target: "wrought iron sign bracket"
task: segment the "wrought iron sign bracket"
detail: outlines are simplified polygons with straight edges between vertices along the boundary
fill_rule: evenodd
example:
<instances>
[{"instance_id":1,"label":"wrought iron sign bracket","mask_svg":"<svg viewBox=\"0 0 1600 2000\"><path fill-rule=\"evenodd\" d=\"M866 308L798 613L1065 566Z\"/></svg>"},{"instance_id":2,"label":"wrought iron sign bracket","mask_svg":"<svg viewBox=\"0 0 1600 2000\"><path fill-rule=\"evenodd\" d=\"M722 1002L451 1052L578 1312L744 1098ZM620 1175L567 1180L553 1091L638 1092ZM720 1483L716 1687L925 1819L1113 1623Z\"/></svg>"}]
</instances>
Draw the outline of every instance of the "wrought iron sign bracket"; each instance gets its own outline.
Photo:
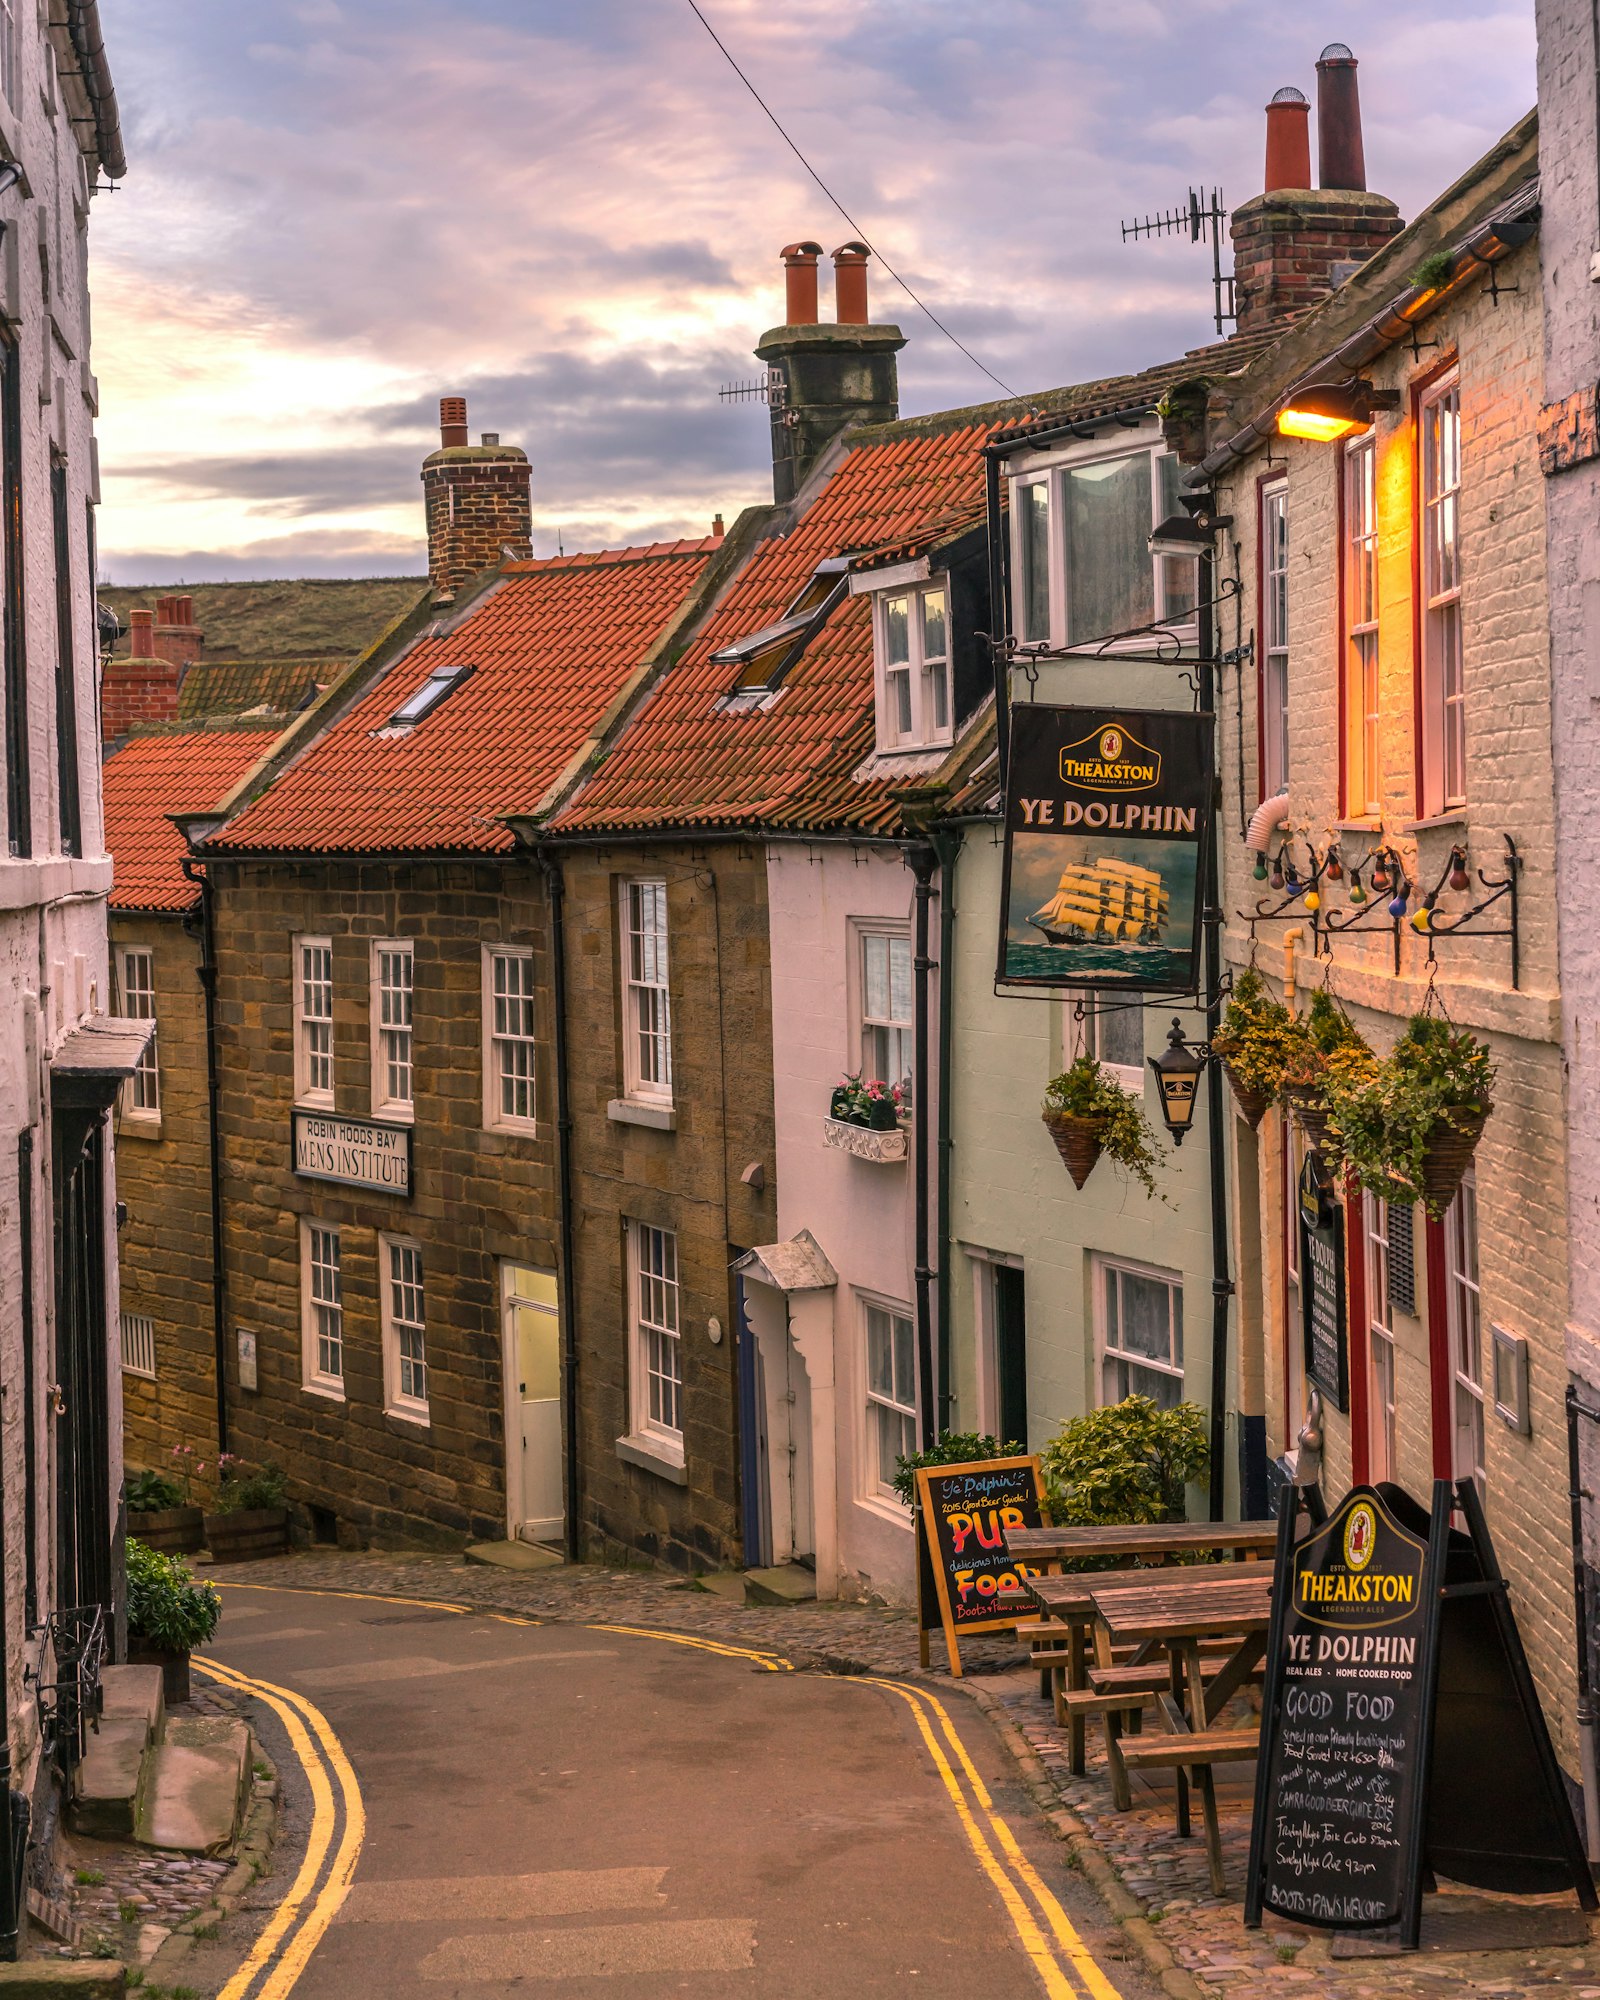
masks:
<instances>
[{"instance_id":1,"label":"wrought iron sign bracket","mask_svg":"<svg viewBox=\"0 0 1600 2000\"><path fill-rule=\"evenodd\" d=\"M1481 869L1475 871L1478 883L1486 893L1464 910L1452 913L1437 910L1438 897L1447 887L1459 890L1471 887L1466 873L1467 849L1455 844L1434 888L1426 894L1411 920L1412 928L1427 939L1429 966L1437 965L1437 944L1455 938L1503 937L1509 941L1512 990L1520 989L1519 878L1523 862L1512 835L1502 835L1506 851L1503 876L1492 878ZM1504 902L1504 922L1484 923L1477 921Z\"/></svg>"}]
</instances>

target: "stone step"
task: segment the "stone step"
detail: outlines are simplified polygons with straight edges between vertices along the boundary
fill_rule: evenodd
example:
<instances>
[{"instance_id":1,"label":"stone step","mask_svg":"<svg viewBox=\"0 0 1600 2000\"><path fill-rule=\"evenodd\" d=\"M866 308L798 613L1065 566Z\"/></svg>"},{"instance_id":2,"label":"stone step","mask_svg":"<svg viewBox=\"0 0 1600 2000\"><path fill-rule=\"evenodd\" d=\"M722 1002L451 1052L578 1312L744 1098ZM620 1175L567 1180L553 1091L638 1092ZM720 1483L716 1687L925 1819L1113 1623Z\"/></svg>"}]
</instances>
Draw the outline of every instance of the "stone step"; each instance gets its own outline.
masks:
<instances>
[{"instance_id":1,"label":"stone step","mask_svg":"<svg viewBox=\"0 0 1600 2000\"><path fill-rule=\"evenodd\" d=\"M468 1545L463 1552L465 1562L519 1571L534 1571L564 1566L564 1557L554 1549L520 1540L507 1540Z\"/></svg>"},{"instance_id":2,"label":"stone step","mask_svg":"<svg viewBox=\"0 0 1600 2000\"><path fill-rule=\"evenodd\" d=\"M151 1753L150 1776L133 1836L140 1844L179 1852L210 1853L225 1847L235 1837L249 1792L251 1772L251 1736L245 1724L227 1718L201 1716L170 1722L164 1742Z\"/></svg>"},{"instance_id":3,"label":"stone step","mask_svg":"<svg viewBox=\"0 0 1600 2000\"><path fill-rule=\"evenodd\" d=\"M58 1996L71 1995L74 2000L122 2000L127 1991L125 1965L100 1961L56 1961L41 1959L0 1964L0 1991L10 2000L58 2000Z\"/></svg>"},{"instance_id":4,"label":"stone step","mask_svg":"<svg viewBox=\"0 0 1600 2000\"><path fill-rule=\"evenodd\" d=\"M97 1838L124 1839L132 1836L147 1775L148 1753L161 1740L166 1723L161 1668L153 1666L112 1666L102 1670L103 1709L98 1728L89 1735L86 1755L76 1775L69 1819L75 1831Z\"/></svg>"},{"instance_id":5,"label":"stone step","mask_svg":"<svg viewBox=\"0 0 1600 2000\"><path fill-rule=\"evenodd\" d=\"M699 1588L741 1608L747 1604L747 1589L744 1573L736 1571L717 1571L700 1574L694 1579Z\"/></svg>"},{"instance_id":6,"label":"stone step","mask_svg":"<svg viewBox=\"0 0 1600 2000\"><path fill-rule=\"evenodd\" d=\"M744 1573L745 1597L746 1604L783 1606L813 1601L816 1597L816 1579L813 1571L796 1562L766 1568L749 1570Z\"/></svg>"}]
</instances>

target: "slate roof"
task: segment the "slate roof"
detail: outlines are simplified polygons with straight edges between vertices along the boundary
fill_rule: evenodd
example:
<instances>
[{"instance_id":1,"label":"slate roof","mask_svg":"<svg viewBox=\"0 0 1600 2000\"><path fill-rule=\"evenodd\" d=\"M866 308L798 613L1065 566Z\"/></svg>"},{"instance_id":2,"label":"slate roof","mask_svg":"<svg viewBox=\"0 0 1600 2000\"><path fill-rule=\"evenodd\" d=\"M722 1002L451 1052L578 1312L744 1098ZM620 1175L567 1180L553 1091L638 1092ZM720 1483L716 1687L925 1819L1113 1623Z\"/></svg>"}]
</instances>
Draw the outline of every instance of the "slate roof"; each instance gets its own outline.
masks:
<instances>
[{"instance_id":1,"label":"slate roof","mask_svg":"<svg viewBox=\"0 0 1600 2000\"><path fill-rule=\"evenodd\" d=\"M454 625L436 625L403 652L209 843L214 851L365 853L506 851L514 844L499 815L535 809L701 579L720 537L508 564L500 581ZM383 733L398 709L436 669L462 663L475 670L408 732Z\"/></svg>"},{"instance_id":2,"label":"slate roof","mask_svg":"<svg viewBox=\"0 0 1600 2000\"><path fill-rule=\"evenodd\" d=\"M188 848L168 815L213 810L269 747L276 733L271 725L258 728L216 729L134 736L105 760L102 777L106 845L114 860L114 877L108 905L113 912L184 911L198 901L198 890L184 877L180 863Z\"/></svg>"}]
</instances>

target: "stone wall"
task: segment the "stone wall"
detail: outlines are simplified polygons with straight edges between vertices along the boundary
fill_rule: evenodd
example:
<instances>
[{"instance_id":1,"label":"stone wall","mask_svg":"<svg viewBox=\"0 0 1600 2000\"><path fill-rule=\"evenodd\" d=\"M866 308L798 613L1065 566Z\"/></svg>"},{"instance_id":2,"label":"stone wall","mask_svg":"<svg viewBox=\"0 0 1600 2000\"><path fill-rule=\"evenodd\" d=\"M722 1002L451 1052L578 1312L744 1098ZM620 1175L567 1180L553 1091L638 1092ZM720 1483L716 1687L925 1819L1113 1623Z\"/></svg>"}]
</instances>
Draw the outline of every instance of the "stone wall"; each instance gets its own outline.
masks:
<instances>
[{"instance_id":1,"label":"stone wall","mask_svg":"<svg viewBox=\"0 0 1600 2000\"><path fill-rule=\"evenodd\" d=\"M507 1533L505 1410L499 1268L502 1258L556 1271L558 1240L545 903L538 869L531 859L363 862L345 858L302 863L265 860L217 865L218 999L229 1321L257 1334L259 1389L241 1390L232 1341L228 1364L235 1451L283 1463L316 1531L352 1543L453 1545ZM332 937L336 1116L371 1117L370 940L402 937L414 941L414 1193L410 1201L303 1177L291 1172L290 1116L293 1099L291 940L300 933ZM537 995L538 1134L484 1129L482 954L489 941L532 947ZM422 1246L430 1409L426 1424L385 1411L378 1282L379 1232L403 1236ZM346 1401L305 1388L302 1369L299 1223L309 1216L341 1227Z\"/></svg>"},{"instance_id":2,"label":"stone wall","mask_svg":"<svg viewBox=\"0 0 1600 2000\"><path fill-rule=\"evenodd\" d=\"M660 844L640 848L572 849L564 856L574 1165L583 1530L590 1547L621 1544L689 1571L742 1563L735 1319L729 1264L739 1251L774 1241L776 1231L770 982L765 863L759 846ZM632 1427L625 1237L630 1220L677 1234L684 1415L684 1463L681 1469L618 1451ZM673 1076L673 1130L610 1115L623 1098L619 895L628 877L664 879L667 885ZM759 1193L740 1178L751 1164L762 1166L766 1189Z\"/></svg>"}]
</instances>

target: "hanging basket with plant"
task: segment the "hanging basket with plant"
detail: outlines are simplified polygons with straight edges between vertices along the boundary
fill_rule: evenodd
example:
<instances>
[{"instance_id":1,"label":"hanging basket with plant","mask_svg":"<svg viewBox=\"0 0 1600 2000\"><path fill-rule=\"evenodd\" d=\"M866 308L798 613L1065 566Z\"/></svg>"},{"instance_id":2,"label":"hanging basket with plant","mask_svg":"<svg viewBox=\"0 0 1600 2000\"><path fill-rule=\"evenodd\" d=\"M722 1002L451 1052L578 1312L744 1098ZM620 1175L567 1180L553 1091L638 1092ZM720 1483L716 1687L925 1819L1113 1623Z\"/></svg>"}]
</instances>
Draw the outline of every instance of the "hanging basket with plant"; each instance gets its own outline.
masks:
<instances>
[{"instance_id":1,"label":"hanging basket with plant","mask_svg":"<svg viewBox=\"0 0 1600 2000\"><path fill-rule=\"evenodd\" d=\"M1120 1166L1153 1198L1159 1197L1154 1175L1158 1159L1153 1132L1137 1101L1107 1073L1093 1056L1085 1054L1048 1084L1041 1115L1076 1187L1082 1189L1103 1152Z\"/></svg>"},{"instance_id":2,"label":"hanging basket with plant","mask_svg":"<svg viewBox=\"0 0 1600 2000\"><path fill-rule=\"evenodd\" d=\"M1361 1071L1330 1073L1326 1086L1332 1141L1341 1164L1373 1195L1403 1204L1421 1201L1430 1217L1441 1219L1459 1189L1493 1105L1494 1066L1488 1048L1472 1034L1433 1014L1414 1015L1390 1056Z\"/></svg>"},{"instance_id":3,"label":"hanging basket with plant","mask_svg":"<svg viewBox=\"0 0 1600 2000\"><path fill-rule=\"evenodd\" d=\"M1304 1036L1286 1005L1275 998L1252 966L1238 975L1220 1027L1211 1042L1222 1062L1240 1111L1252 1129L1258 1127L1267 1109L1279 1094L1285 1068L1297 1054Z\"/></svg>"},{"instance_id":4,"label":"hanging basket with plant","mask_svg":"<svg viewBox=\"0 0 1600 2000\"><path fill-rule=\"evenodd\" d=\"M1336 1001L1324 987L1315 993L1300 1027L1295 1051L1285 1068L1281 1088L1286 1105L1315 1151L1326 1156L1330 1150L1329 1087L1336 1083L1356 1084L1376 1067L1376 1057Z\"/></svg>"}]
</instances>

